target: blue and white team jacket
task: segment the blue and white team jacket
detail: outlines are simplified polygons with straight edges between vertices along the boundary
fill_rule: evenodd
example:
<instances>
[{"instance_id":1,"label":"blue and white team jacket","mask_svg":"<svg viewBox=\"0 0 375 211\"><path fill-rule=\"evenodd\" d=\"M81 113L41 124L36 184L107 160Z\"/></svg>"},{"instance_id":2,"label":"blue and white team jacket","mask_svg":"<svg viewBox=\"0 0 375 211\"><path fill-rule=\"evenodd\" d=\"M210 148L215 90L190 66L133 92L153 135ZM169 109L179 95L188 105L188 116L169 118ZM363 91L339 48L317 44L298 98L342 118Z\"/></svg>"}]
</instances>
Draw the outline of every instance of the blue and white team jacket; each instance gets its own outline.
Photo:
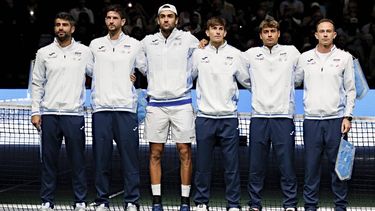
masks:
<instances>
[{"instance_id":1,"label":"blue and white team jacket","mask_svg":"<svg viewBox=\"0 0 375 211\"><path fill-rule=\"evenodd\" d=\"M149 105L160 106L177 105L189 101L191 102L191 90L193 81L191 75L191 58L193 50L198 47L199 43L198 39L194 37L191 33L175 29L174 29L167 39L163 36L161 32L146 36L142 41L143 47L143 53L147 58L147 63L142 66L140 70L143 74L147 76L148 84L147 92L150 97L150 101Z\"/></svg>"},{"instance_id":2,"label":"blue and white team jacket","mask_svg":"<svg viewBox=\"0 0 375 211\"><path fill-rule=\"evenodd\" d=\"M218 48L218 49L210 44L203 49L198 49L193 52L193 76L198 77L196 88L198 112L198 116L210 118L232 118L237 117L237 105L239 97L239 91L237 85L237 81L241 83L244 86L249 88L250 84L249 74L246 69L246 64L242 58L239 50L229 45L226 42Z\"/></svg>"},{"instance_id":3,"label":"blue and white team jacket","mask_svg":"<svg viewBox=\"0 0 375 211\"><path fill-rule=\"evenodd\" d=\"M92 57L90 50L88 47L76 42L72 38L72 42L69 46L61 47L56 39L54 42L42 48L37 51L36 58L32 75L32 115L50 114L63 115L84 115L85 87L85 75L87 70L87 66Z\"/></svg>"},{"instance_id":4,"label":"blue and white team jacket","mask_svg":"<svg viewBox=\"0 0 375 211\"><path fill-rule=\"evenodd\" d=\"M297 63L300 55L299 51L294 46L288 45L281 45L277 44L270 49L265 46L251 48L244 53L247 63L251 81L252 103L252 116L255 117L272 118L276 117L293 118L295 108L294 89L294 82Z\"/></svg>"},{"instance_id":5,"label":"blue and white team jacket","mask_svg":"<svg viewBox=\"0 0 375 211\"><path fill-rule=\"evenodd\" d=\"M134 68L136 65L136 58L139 62L142 58L140 52L141 46L140 42L122 33L121 34L118 40L110 40L109 35L95 39L90 44L90 48L94 56L92 61L90 64L90 69L92 69L92 88L91 92L92 98L92 105L94 112L103 111L126 111L134 113L136 112L137 104L137 94L132 82L130 80L130 75L134 72Z\"/></svg>"},{"instance_id":6,"label":"blue and white team jacket","mask_svg":"<svg viewBox=\"0 0 375 211\"><path fill-rule=\"evenodd\" d=\"M342 50L338 49L334 46L325 61L322 61L317 54L316 48L302 54L299 59L296 79L296 83L304 82L304 101L305 119L328 119L337 118L345 116L352 116L355 102L356 93L355 89L354 70L352 56L348 53Z\"/></svg>"}]
</instances>

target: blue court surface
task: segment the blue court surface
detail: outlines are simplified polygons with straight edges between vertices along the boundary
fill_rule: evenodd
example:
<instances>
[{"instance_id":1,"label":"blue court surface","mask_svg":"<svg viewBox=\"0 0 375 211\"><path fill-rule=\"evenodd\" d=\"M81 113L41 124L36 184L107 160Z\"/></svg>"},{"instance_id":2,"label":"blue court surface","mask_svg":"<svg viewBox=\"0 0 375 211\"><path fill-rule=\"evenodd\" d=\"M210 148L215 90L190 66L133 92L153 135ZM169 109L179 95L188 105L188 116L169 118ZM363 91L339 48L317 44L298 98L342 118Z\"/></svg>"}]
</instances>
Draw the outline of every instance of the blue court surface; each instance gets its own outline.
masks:
<instances>
[{"instance_id":1,"label":"blue court surface","mask_svg":"<svg viewBox=\"0 0 375 211\"><path fill-rule=\"evenodd\" d=\"M354 116L375 116L375 89L369 91L365 97L360 100L356 100L356 103L354 111ZM24 89L0 89L0 102L5 100L20 99L26 99L29 95L28 90ZM250 106L251 93L247 90L240 90L240 97L238 105L238 112L251 112L251 104ZM296 90L295 96L296 106L296 114L303 114L303 102L302 104L303 96L303 90ZM86 99L86 105L90 105L90 90L87 90ZM195 89L192 93L193 95L193 104L196 105L195 98Z\"/></svg>"},{"instance_id":2,"label":"blue court surface","mask_svg":"<svg viewBox=\"0 0 375 211\"><path fill-rule=\"evenodd\" d=\"M7 104L0 112L0 170L0 210L37 210L40 203L38 195L40 186L39 181L40 168L39 145L39 135L30 122L30 109L16 105L30 105L27 89L14 89L10 90L0 89L0 104ZM375 150L375 137L374 133L375 123L375 90L371 90L363 100L357 101L354 114L357 118L353 122L353 127L350 134L350 139L356 147L356 151L352 178L350 182L350 191L348 196L350 203L348 210L355 211L375 211L375 176L374 162ZM241 90L239 104L240 118L239 125L241 140L239 152L240 160L241 198L242 210L249 209L246 205L248 198L247 194L248 162L248 143L250 118L248 114L251 110L250 102L251 96L247 90ZM167 144L163 157L164 211L178 211L179 197L179 161L174 144ZM270 153L267 170L266 189L263 193L264 211L281 211L282 195L279 190L279 174L273 153ZM217 148L213 154L214 159L212 175L212 197L210 203L210 211L226 211L224 196L224 184L221 149ZM65 153L60 153L59 166L59 182L56 197L56 211L71 210L70 165ZM148 169L149 149L147 142L143 138L143 128L140 124L140 147L141 197L142 195L140 211L151 211L151 204ZM304 158L302 128L303 118L299 115L295 118L296 128L296 140L295 157L299 191L298 196L299 200L298 209L303 210L303 201L302 197L304 170ZM111 199L111 210L123 210L123 203L121 165L118 151L115 147L113 155L111 195L117 196ZM85 118L86 124L87 143L86 152L89 194L88 201L91 204L95 197L94 183L92 175L94 174L92 143L91 111L87 111ZM319 211L333 211L333 201L329 183L330 179L327 169L327 161L323 158L322 178L321 182ZM303 114L302 98L303 90L296 90L296 114ZM90 90L86 94L86 105L90 106ZM193 163L197 146L193 144ZM88 210L95 210L90 205ZM192 97L195 101L195 91ZM65 151L64 145L61 151Z\"/></svg>"}]
</instances>

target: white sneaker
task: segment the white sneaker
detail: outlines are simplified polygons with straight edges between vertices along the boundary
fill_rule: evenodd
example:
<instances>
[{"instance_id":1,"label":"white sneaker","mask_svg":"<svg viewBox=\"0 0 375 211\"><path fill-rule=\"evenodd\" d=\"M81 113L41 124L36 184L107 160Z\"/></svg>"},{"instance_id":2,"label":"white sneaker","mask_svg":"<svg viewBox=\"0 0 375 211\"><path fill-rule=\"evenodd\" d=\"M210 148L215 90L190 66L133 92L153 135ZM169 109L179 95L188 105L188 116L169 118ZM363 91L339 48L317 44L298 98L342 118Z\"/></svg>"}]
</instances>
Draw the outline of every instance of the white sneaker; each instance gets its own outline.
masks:
<instances>
[{"instance_id":1,"label":"white sneaker","mask_svg":"<svg viewBox=\"0 0 375 211\"><path fill-rule=\"evenodd\" d=\"M294 208L286 208L285 211L296 211L296 209Z\"/></svg>"},{"instance_id":2,"label":"white sneaker","mask_svg":"<svg viewBox=\"0 0 375 211\"><path fill-rule=\"evenodd\" d=\"M44 203L42 203L42 204L39 208L38 210L41 211L52 211L53 209L52 207L51 209L51 204L48 202Z\"/></svg>"},{"instance_id":3,"label":"white sneaker","mask_svg":"<svg viewBox=\"0 0 375 211\"><path fill-rule=\"evenodd\" d=\"M232 207L227 210L229 211L240 211L240 208L234 207Z\"/></svg>"},{"instance_id":4,"label":"white sneaker","mask_svg":"<svg viewBox=\"0 0 375 211\"><path fill-rule=\"evenodd\" d=\"M136 205L132 203L128 203L126 207L126 211L138 211L137 206Z\"/></svg>"},{"instance_id":5,"label":"white sneaker","mask_svg":"<svg viewBox=\"0 0 375 211\"><path fill-rule=\"evenodd\" d=\"M199 204L198 206L197 204L196 211L208 211L207 206L208 205L203 204Z\"/></svg>"},{"instance_id":6,"label":"white sneaker","mask_svg":"<svg viewBox=\"0 0 375 211\"><path fill-rule=\"evenodd\" d=\"M109 211L110 209L109 208L104 205L106 204L100 204L100 205L96 207L95 211Z\"/></svg>"},{"instance_id":7,"label":"white sneaker","mask_svg":"<svg viewBox=\"0 0 375 211\"><path fill-rule=\"evenodd\" d=\"M86 204L83 202L79 203L77 203L76 202L74 211L85 211L86 209Z\"/></svg>"}]
</instances>

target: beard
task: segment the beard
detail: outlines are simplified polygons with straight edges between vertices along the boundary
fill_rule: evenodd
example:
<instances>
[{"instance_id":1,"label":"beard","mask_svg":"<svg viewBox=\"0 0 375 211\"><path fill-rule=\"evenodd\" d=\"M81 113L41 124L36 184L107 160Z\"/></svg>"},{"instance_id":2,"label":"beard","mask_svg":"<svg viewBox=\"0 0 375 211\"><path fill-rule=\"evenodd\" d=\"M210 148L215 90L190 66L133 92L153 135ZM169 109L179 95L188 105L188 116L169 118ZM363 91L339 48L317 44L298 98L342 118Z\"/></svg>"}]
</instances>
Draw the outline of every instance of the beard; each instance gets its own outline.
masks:
<instances>
[{"instance_id":1,"label":"beard","mask_svg":"<svg viewBox=\"0 0 375 211\"><path fill-rule=\"evenodd\" d=\"M71 36L66 33L62 34L61 35L58 31L56 34L56 36L57 40L61 42L63 42L70 39Z\"/></svg>"},{"instance_id":2,"label":"beard","mask_svg":"<svg viewBox=\"0 0 375 211\"><path fill-rule=\"evenodd\" d=\"M165 33L170 34L171 33L173 29L171 28L166 28L168 29L164 28L161 28L161 31Z\"/></svg>"},{"instance_id":3,"label":"beard","mask_svg":"<svg viewBox=\"0 0 375 211\"><path fill-rule=\"evenodd\" d=\"M108 26L107 29L108 29L108 33L112 36L113 35L115 35L122 31L122 27L110 26Z\"/></svg>"},{"instance_id":4,"label":"beard","mask_svg":"<svg viewBox=\"0 0 375 211\"><path fill-rule=\"evenodd\" d=\"M176 29L176 24L174 23L159 23L159 27L161 32L169 34L174 30L175 27Z\"/></svg>"},{"instance_id":5,"label":"beard","mask_svg":"<svg viewBox=\"0 0 375 211\"><path fill-rule=\"evenodd\" d=\"M168 34L172 34L171 33L175 27L176 26L171 26L166 28L164 27L160 27L161 32Z\"/></svg>"}]
</instances>

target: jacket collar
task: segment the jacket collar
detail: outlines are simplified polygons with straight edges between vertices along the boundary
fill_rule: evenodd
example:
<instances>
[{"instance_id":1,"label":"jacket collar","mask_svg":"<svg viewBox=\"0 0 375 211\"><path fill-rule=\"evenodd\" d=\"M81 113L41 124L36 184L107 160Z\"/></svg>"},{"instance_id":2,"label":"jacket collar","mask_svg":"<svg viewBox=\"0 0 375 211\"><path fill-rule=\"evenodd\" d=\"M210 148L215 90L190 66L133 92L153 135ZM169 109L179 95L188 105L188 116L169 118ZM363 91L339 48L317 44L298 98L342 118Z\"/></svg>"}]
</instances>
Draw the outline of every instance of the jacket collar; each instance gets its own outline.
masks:
<instances>
[{"instance_id":1,"label":"jacket collar","mask_svg":"<svg viewBox=\"0 0 375 211\"><path fill-rule=\"evenodd\" d=\"M106 38L111 42L120 42L124 40L126 36L123 32L120 32L119 38L116 40L111 40L109 34L107 34Z\"/></svg>"},{"instance_id":2,"label":"jacket collar","mask_svg":"<svg viewBox=\"0 0 375 211\"><path fill-rule=\"evenodd\" d=\"M264 45L262 47L264 50L270 53L274 53L278 51L280 49L280 45L278 43L274 45L274 47L273 45L271 49Z\"/></svg>"},{"instance_id":3,"label":"jacket collar","mask_svg":"<svg viewBox=\"0 0 375 211\"><path fill-rule=\"evenodd\" d=\"M158 35L160 39L165 40L172 40L181 35L180 30L179 30L176 28L174 28L168 38L165 38L159 29L159 32L156 34Z\"/></svg>"},{"instance_id":4,"label":"jacket collar","mask_svg":"<svg viewBox=\"0 0 375 211\"><path fill-rule=\"evenodd\" d=\"M227 47L227 42L225 39L223 44L218 47L220 48L217 48L212 45L211 44L210 42L207 46L207 48L208 48L213 51L221 51L226 45Z\"/></svg>"},{"instance_id":5,"label":"jacket collar","mask_svg":"<svg viewBox=\"0 0 375 211\"><path fill-rule=\"evenodd\" d=\"M326 52L330 54L334 52L337 48L335 45L333 45L329 52ZM318 45L317 45L314 50L317 55L318 51L317 49L318 47Z\"/></svg>"},{"instance_id":6,"label":"jacket collar","mask_svg":"<svg viewBox=\"0 0 375 211\"><path fill-rule=\"evenodd\" d=\"M58 41L56 37L54 38L54 42L58 48L65 49L69 49L74 45L75 45L76 42L73 37L71 40L71 42L68 46L62 47Z\"/></svg>"}]
</instances>

